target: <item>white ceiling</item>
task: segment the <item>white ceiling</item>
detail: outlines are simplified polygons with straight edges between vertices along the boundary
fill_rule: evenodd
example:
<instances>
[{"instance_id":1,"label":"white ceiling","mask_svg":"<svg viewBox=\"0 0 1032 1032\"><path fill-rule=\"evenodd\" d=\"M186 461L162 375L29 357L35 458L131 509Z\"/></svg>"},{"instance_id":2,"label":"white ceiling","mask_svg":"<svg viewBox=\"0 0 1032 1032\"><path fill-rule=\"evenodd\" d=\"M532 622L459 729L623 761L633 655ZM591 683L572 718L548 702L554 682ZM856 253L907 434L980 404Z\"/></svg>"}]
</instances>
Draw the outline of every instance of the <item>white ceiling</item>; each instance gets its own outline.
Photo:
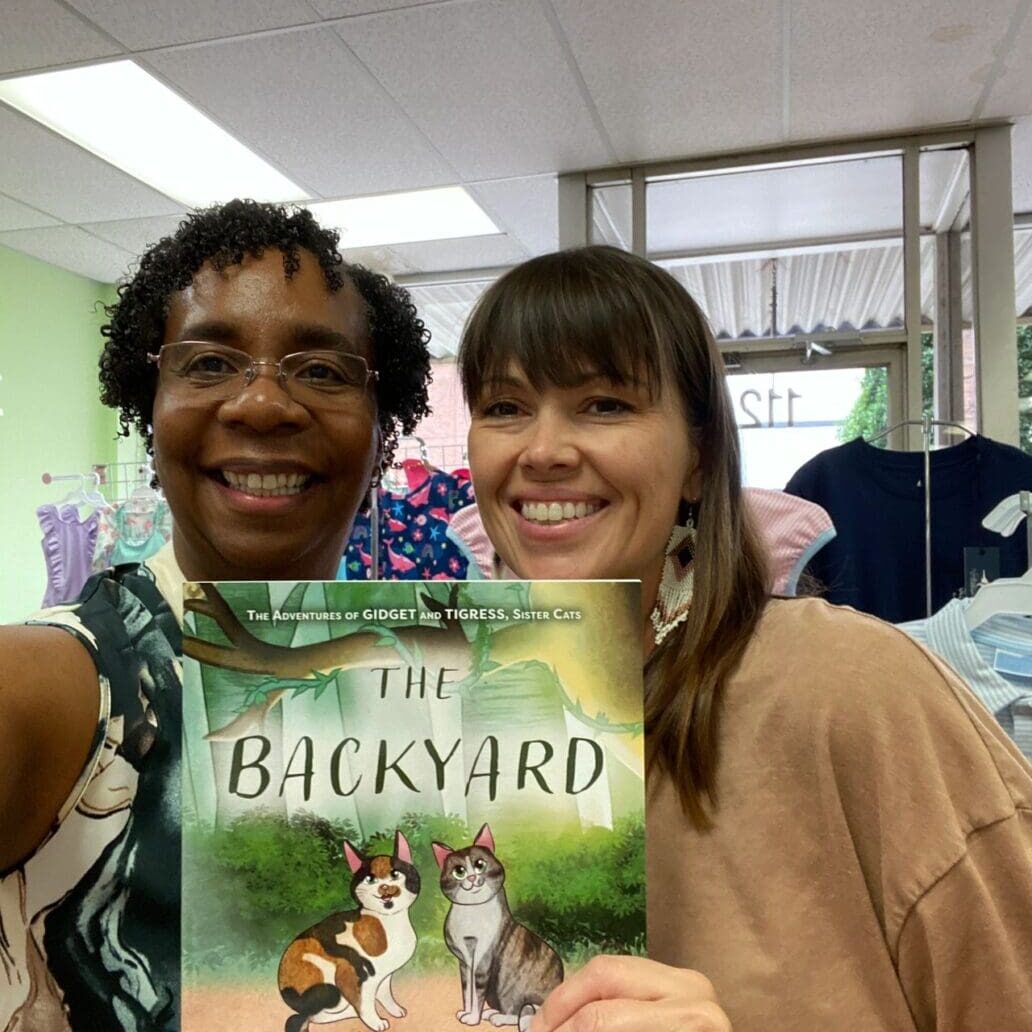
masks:
<instances>
[{"instance_id":1,"label":"white ceiling","mask_svg":"<svg viewBox=\"0 0 1032 1032\"><path fill-rule=\"evenodd\" d=\"M1015 119L1014 210L1032 212L1032 17L1030 0L932 0L902 5L892 0L778 0L442 0L3 0L0 77L129 55L319 199L454 183L465 183L503 231L501 236L376 248L357 256L398 274L503 266L556 247L555 174L564 171L1002 117ZM104 282L116 280L143 249L175 226L181 206L0 104L0 243ZM862 189L875 190L879 170L871 167Z\"/></svg>"}]
</instances>

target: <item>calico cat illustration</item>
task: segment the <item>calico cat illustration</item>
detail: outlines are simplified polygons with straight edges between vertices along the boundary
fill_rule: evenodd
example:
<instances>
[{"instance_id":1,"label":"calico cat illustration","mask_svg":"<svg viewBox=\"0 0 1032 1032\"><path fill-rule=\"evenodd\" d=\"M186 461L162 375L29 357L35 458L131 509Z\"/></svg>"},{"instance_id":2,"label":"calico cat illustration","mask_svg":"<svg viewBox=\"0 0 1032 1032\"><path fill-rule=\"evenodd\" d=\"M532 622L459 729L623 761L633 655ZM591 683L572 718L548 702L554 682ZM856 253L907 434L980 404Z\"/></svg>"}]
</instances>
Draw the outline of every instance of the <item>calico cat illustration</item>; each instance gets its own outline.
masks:
<instances>
[{"instance_id":1,"label":"calico cat illustration","mask_svg":"<svg viewBox=\"0 0 1032 1032\"><path fill-rule=\"evenodd\" d=\"M494 1026L514 1025L524 1032L547 994L563 981L563 964L558 954L548 943L513 918L504 889L505 869L495 855L495 843L488 824L483 824L472 846L457 850L436 841L432 846L440 872L440 887L451 904L444 927L446 945L458 959L463 996L463 1008L456 1016L462 1024L475 1025L486 1019Z\"/></svg>"},{"instance_id":2,"label":"calico cat illustration","mask_svg":"<svg viewBox=\"0 0 1032 1032\"><path fill-rule=\"evenodd\" d=\"M386 1031L391 1023L380 1017L375 1006L378 1001L391 1016L402 1018L407 1010L395 1001L391 985L392 976L414 955L417 941L408 910L420 892L420 877L412 863L410 846L401 831L396 832L393 855L362 856L350 843L344 842L344 853L352 873L351 892L360 908L334 913L299 934L285 950L279 965L278 983L283 1000L297 1013L287 1018L284 1032L306 1032L310 1023L321 1024L358 1016L374 1032Z\"/></svg>"}]
</instances>

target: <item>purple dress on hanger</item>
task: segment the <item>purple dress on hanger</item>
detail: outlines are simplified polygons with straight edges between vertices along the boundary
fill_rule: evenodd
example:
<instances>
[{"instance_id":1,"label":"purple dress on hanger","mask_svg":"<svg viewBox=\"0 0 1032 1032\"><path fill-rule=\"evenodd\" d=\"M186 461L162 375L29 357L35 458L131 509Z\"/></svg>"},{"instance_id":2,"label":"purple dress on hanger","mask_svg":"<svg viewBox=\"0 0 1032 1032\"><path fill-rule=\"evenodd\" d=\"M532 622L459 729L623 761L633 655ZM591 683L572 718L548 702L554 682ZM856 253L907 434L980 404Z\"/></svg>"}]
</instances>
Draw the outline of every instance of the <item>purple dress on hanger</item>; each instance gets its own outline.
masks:
<instances>
[{"instance_id":1,"label":"purple dress on hanger","mask_svg":"<svg viewBox=\"0 0 1032 1032\"><path fill-rule=\"evenodd\" d=\"M45 608L75 600L90 575L98 527L98 512L94 511L84 520L80 520L77 507L73 505L56 506L49 504L37 508L38 522L43 532L42 545L49 583L41 605Z\"/></svg>"}]
</instances>

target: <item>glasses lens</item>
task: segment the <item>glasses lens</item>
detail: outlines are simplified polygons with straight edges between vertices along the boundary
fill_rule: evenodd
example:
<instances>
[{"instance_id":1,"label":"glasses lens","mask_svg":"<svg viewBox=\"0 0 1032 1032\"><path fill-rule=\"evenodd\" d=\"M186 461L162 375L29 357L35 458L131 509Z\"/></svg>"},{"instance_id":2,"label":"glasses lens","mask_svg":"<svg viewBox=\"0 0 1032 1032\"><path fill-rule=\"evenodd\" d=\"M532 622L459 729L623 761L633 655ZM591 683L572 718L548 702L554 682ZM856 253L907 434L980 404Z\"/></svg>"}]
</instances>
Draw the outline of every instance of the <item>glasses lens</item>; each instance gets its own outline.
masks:
<instances>
[{"instance_id":1,"label":"glasses lens","mask_svg":"<svg viewBox=\"0 0 1032 1032\"><path fill-rule=\"evenodd\" d=\"M160 352L161 370L170 374L178 382L200 387L225 384L243 376L250 363L249 356L231 347L205 342L186 341L165 345Z\"/></svg>"},{"instance_id":2,"label":"glasses lens","mask_svg":"<svg viewBox=\"0 0 1032 1032\"><path fill-rule=\"evenodd\" d=\"M287 382L307 392L319 394L330 394L365 389L369 378L368 366L360 356L334 351L309 351L286 356L280 367Z\"/></svg>"}]
</instances>

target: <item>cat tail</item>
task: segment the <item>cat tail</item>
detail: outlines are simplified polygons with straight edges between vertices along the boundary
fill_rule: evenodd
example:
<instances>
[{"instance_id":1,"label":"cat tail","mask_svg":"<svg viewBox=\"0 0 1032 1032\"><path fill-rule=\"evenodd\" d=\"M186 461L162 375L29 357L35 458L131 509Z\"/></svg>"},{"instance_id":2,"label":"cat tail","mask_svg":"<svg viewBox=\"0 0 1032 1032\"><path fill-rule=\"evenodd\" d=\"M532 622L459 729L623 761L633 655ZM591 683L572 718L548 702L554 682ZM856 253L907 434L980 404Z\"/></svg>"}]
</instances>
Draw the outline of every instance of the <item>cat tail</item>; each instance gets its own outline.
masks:
<instances>
[{"instance_id":1,"label":"cat tail","mask_svg":"<svg viewBox=\"0 0 1032 1032\"><path fill-rule=\"evenodd\" d=\"M311 1018L325 1009L331 1009L339 1005L341 998L341 993L335 986L323 983L313 986L301 993L289 988L280 991L284 1002L298 1013L289 1016L285 1021L284 1032L304 1032Z\"/></svg>"}]
</instances>

